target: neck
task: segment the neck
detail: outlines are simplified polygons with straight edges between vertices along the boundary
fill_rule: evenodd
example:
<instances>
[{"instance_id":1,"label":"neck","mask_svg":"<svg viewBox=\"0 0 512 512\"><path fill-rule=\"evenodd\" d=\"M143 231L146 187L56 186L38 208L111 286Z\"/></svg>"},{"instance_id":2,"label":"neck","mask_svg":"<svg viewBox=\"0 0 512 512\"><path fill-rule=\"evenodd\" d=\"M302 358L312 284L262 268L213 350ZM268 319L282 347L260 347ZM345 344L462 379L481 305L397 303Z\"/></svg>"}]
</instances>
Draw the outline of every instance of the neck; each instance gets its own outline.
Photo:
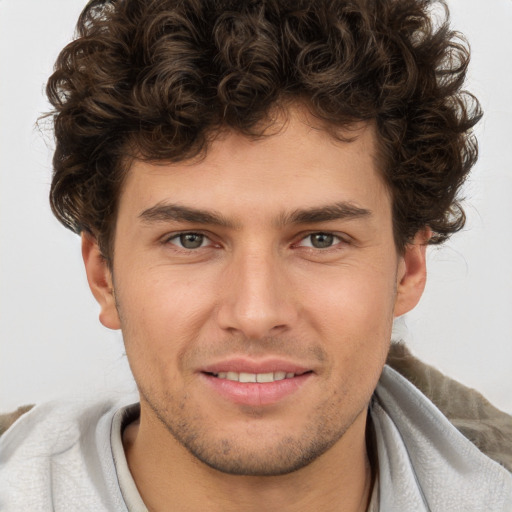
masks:
<instances>
[{"instance_id":1,"label":"neck","mask_svg":"<svg viewBox=\"0 0 512 512\"><path fill-rule=\"evenodd\" d=\"M126 428L123 439L128 465L144 502L150 511L198 511L227 512L243 510L249 512L277 512L321 510L325 512L363 512L367 510L372 482L372 475L365 440L365 429L367 414L365 409L356 419L340 440L321 456L301 469L285 475L260 477L231 475L212 469L198 460L179 444L158 420L134 422ZM174 508L168 508L171 502Z\"/></svg>"}]
</instances>

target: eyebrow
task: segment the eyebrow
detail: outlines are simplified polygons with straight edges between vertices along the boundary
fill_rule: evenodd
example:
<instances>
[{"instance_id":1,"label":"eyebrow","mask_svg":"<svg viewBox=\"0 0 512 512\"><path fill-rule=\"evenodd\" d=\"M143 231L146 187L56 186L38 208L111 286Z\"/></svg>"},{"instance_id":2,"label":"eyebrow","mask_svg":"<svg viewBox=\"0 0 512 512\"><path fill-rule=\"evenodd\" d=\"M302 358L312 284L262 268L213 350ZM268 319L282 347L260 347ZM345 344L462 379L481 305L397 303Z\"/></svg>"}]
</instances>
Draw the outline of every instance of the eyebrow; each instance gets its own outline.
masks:
<instances>
[{"instance_id":1,"label":"eyebrow","mask_svg":"<svg viewBox=\"0 0 512 512\"><path fill-rule=\"evenodd\" d=\"M237 229L241 225L231 221L218 212L193 208L169 203L160 203L154 206L144 210L139 214L139 218L145 223L164 222L174 221L221 226L226 228ZM335 220L352 219L367 217L373 213L369 210L359 207L349 202L341 202L333 204L305 209L298 209L291 212L282 214L277 221L277 225L282 226L293 224L304 224L326 222Z\"/></svg>"},{"instance_id":2,"label":"eyebrow","mask_svg":"<svg viewBox=\"0 0 512 512\"><path fill-rule=\"evenodd\" d=\"M288 214L284 214L279 220L279 225L294 224L302 224L326 222L330 221L348 219L355 219L372 216L372 212L367 209L359 207L349 202L340 202L333 204L320 207L315 207L308 209L298 209Z\"/></svg>"},{"instance_id":3,"label":"eyebrow","mask_svg":"<svg viewBox=\"0 0 512 512\"><path fill-rule=\"evenodd\" d=\"M175 221L202 224L216 225L233 229L239 227L219 213L214 211L209 211L172 204L164 203L160 203L139 213L139 218L146 223Z\"/></svg>"}]
</instances>

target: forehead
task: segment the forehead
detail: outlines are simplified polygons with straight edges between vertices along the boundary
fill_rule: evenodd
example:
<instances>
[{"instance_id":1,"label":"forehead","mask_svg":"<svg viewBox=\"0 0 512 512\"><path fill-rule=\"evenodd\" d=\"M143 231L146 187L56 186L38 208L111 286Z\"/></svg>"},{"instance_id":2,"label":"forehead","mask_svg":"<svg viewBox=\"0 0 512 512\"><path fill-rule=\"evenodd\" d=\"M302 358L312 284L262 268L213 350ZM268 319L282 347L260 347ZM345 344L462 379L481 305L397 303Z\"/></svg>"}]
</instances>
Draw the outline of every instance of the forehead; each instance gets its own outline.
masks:
<instances>
[{"instance_id":1,"label":"forehead","mask_svg":"<svg viewBox=\"0 0 512 512\"><path fill-rule=\"evenodd\" d=\"M324 204L347 202L366 208L388 208L389 195L378 166L378 148L374 126L362 123L339 131L340 137L335 137L302 113L294 111L282 123L272 127L271 133L257 139L250 138L234 131L225 131L211 143L206 154L199 158L177 163L153 163L134 161L127 174L120 199L120 214L124 211L148 208L156 204L169 201L199 208L219 211L228 216L246 215L251 212L259 217L282 215L294 209L314 207Z\"/></svg>"}]
</instances>

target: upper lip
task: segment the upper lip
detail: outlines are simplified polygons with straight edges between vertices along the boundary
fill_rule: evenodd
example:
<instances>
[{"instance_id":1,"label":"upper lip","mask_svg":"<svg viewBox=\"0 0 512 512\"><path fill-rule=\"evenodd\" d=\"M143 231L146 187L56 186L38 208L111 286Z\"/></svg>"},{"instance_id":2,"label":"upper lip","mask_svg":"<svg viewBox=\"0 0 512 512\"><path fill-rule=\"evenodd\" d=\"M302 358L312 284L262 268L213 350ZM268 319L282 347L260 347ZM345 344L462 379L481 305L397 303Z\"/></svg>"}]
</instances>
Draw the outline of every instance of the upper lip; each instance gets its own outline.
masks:
<instances>
[{"instance_id":1,"label":"upper lip","mask_svg":"<svg viewBox=\"0 0 512 512\"><path fill-rule=\"evenodd\" d=\"M200 372L216 374L223 372L250 373L256 374L267 373L282 371L287 373L302 374L312 370L312 368L281 359L275 358L269 359L253 360L245 358L232 358L201 367Z\"/></svg>"}]
</instances>

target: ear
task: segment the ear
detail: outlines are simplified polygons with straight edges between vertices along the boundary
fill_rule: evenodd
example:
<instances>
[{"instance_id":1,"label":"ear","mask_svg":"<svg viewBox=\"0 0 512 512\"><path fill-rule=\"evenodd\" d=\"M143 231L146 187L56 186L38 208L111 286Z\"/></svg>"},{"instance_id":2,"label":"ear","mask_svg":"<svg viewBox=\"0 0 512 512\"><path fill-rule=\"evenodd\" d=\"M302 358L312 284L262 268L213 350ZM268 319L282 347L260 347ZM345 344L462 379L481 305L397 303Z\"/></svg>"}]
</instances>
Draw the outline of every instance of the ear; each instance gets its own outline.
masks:
<instances>
[{"instance_id":1,"label":"ear","mask_svg":"<svg viewBox=\"0 0 512 512\"><path fill-rule=\"evenodd\" d=\"M418 303L423 293L426 282L426 250L427 244L432 235L431 228L426 228L419 231L412 242L407 245L404 252L400 257L397 276L397 295L395 305L394 316L398 317L412 310Z\"/></svg>"},{"instance_id":2,"label":"ear","mask_svg":"<svg viewBox=\"0 0 512 512\"><path fill-rule=\"evenodd\" d=\"M106 260L102 255L96 240L91 234L82 231L82 255L84 262L89 286L95 298L100 306L100 313L99 318L101 323L106 327L112 329L120 329L121 326L115 300L112 274L107 264Z\"/></svg>"}]
</instances>

